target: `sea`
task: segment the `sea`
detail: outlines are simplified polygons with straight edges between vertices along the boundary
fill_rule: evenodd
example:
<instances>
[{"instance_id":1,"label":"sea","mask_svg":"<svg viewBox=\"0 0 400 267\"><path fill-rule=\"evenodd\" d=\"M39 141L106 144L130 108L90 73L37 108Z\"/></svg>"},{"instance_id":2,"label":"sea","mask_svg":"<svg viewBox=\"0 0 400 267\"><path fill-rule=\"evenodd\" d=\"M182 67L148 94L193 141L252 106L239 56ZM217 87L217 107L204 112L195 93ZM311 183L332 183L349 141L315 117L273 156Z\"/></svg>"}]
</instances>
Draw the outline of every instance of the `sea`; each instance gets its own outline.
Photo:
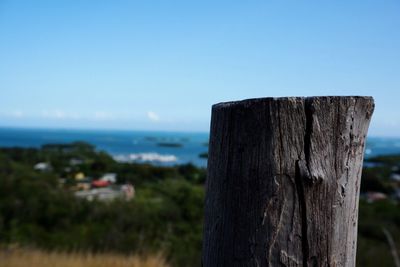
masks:
<instances>
[{"instance_id":1,"label":"sea","mask_svg":"<svg viewBox=\"0 0 400 267\"><path fill-rule=\"evenodd\" d=\"M29 147L38 148L45 144L51 144L68 143L78 141L83 141L92 144L99 150L105 151L114 157L117 161L124 162L131 162L150 163L156 165L162 165L166 166L190 163L200 167L205 167L207 164L207 159L199 156L207 152L209 136L208 132L172 132L150 131L103 130L80 130L58 129L4 128L0 128L0 147ZM376 137L372 136L367 139L367 143L365 151L365 159L379 155L400 154L400 138L389 137Z\"/></svg>"}]
</instances>

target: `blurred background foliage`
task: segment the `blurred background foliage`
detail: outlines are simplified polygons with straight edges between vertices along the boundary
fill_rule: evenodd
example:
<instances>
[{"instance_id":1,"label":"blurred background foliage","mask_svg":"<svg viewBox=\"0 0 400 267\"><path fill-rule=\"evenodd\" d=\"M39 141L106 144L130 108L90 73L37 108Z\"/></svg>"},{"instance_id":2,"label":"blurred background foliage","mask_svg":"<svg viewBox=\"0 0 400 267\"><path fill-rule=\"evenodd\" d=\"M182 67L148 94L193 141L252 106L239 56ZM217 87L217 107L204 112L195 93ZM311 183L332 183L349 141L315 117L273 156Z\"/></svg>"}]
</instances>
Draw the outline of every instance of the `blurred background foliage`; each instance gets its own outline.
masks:
<instances>
[{"instance_id":1,"label":"blurred background foliage","mask_svg":"<svg viewBox=\"0 0 400 267\"><path fill-rule=\"evenodd\" d=\"M15 245L52 251L115 252L126 254L135 253L157 253L162 252L173 266L200 266L203 217L204 185L206 173L204 168L199 168L189 164L169 167L158 167L145 164L117 163L107 154L96 150L90 145L78 142L70 145L60 146L45 146L41 149L26 149L14 148L0 149L0 239L3 246ZM387 160L378 159L382 165L364 169L361 188L362 196L360 203L357 266L394 266L388 243L382 229L386 228L392 235L395 241L400 241L400 213L398 203L391 198L370 203L363 196L363 192L376 191L392 194L396 188L389 178L393 166L399 162L388 156ZM65 166L74 156L85 160L83 165L76 166L76 170L95 176L108 171L118 173L118 183L133 183L136 189L136 196L132 201L116 200L111 202L89 201L76 198L71 190L65 188L74 184L71 174L65 171ZM40 161L51 162L52 170L47 172L36 172L32 166ZM60 186L59 177L64 177L71 182Z\"/></svg>"}]
</instances>

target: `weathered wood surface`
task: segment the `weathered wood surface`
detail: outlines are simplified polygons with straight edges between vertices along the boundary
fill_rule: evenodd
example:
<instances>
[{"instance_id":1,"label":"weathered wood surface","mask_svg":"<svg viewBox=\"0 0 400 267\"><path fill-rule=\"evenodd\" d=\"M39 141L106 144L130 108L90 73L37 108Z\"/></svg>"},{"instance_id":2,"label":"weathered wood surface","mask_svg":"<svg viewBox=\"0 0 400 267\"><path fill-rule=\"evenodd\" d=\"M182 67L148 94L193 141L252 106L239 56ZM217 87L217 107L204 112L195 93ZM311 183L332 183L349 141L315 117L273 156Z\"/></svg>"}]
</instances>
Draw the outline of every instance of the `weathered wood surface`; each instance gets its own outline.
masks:
<instances>
[{"instance_id":1,"label":"weathered wood surface","mask_svg":"<svg viewBox=\"0 0 400 267\"><path fill-rule=\"evenodd\" d=\"M211 132L208 165L208 176L206 184L205 219L202 262L205 267L220 266L355 266L359 191L365 141L368 127L374 107L373 99L369 97L313 97L307 98L265 98L215 104L212 109Z\"/></svg>"}]
</instances>

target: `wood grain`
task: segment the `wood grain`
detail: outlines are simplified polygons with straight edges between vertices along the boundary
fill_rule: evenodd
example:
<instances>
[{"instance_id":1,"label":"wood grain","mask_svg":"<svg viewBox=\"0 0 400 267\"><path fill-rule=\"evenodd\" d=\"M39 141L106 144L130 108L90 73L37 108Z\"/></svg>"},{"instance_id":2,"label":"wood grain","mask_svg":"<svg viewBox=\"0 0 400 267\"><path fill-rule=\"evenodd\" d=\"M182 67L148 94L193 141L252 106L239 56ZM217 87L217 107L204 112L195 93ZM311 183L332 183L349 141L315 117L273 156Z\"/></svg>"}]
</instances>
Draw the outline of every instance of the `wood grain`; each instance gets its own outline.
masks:
<instances>
[{"instance_id":1,"label":"wood grain","mask_svg":"<svg viewBox=\"0 0 400 267\"><path fill-rule=\"evenodd\" d=\"M212 109L211 131L206 188L204 237L202 262L204 266L351 266L355 266L359 190L366 134L374 107L373 98L353 96L351 97L312 97L262 98L216 104Z\"/></svg>"}]
</instances>

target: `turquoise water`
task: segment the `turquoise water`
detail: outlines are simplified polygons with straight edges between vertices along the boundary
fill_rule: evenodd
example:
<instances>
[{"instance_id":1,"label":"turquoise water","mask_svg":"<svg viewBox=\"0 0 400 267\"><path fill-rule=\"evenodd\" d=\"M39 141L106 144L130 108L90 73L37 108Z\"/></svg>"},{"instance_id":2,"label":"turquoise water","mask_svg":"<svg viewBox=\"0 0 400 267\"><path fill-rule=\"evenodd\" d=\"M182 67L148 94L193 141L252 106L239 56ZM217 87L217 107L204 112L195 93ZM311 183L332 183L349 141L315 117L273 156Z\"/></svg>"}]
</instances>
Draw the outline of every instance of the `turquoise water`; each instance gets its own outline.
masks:
<instances>
[{"instance_id":1,"label":"turquoise water","mask_svg":"<svg viewBox=\"0 0 400 267\"><path fill-rule=\"evenodd\" d=\"M11 147L15 146L24 147L39 147L44 144L53 143L66 143L76 141L84 141L93 144L99 149L108 152L118 160L125 161L151 162L155 164L168 165L187 163L192 163L199 166L206 166L206 160L199 157L199 154L207 151L208 133L163 132L145 131L125 131L103 130L72 130L48 129L0 128L0 147ZM371 137L367 140L366 155L367 158L373 156L400 153L400 138L391 138ZM167 144L167 146L160 146L160 144Z\"/></svg>"},{"instance_id":2,"label":"turquoise water","mask_svg":"<svg viewBox=\"0 0 400 267\"><path fill-rule=\"evenodd\" d=\"M84 141L96 146L97 149L106 151L117 159L123 161L136 161L141 162L145 161L152 162L156 164L169 165L186 163L190 162L199 166L206 166L206 160L199 157L199 154L207 151L208 133L159 132L147 131L122 131L100 130L71 130L49 129L40 129L0 128L0 147L39 147L44 144L55 143L65 143L77 141ZM160 146L160 144L171 144L180 146Z\"/></svg>"}]
</instances>

